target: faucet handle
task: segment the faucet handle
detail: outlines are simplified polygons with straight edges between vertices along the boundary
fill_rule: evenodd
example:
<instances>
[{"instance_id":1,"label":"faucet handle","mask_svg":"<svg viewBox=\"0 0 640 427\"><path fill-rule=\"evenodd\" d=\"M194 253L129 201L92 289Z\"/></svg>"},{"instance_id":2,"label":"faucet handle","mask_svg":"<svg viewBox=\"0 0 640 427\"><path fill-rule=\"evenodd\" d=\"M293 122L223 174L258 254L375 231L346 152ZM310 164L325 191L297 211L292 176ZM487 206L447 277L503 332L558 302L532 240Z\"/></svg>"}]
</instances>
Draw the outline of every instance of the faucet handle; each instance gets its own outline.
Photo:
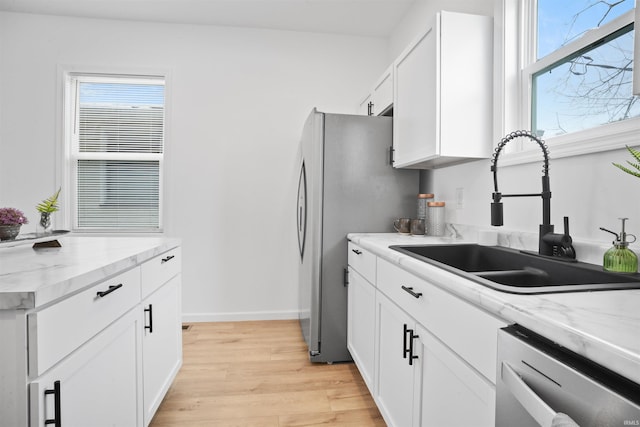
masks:
<instances>
[{"instance_id":1,"label":"faucet handle","mask_svg":"<svg viewBox=\"0 0 640 427\"><path fill-rule=\"evenodd\" d=\"M566 216L564 218L564 235L568 237L569 237L570 241L571 239L569 231L569 218L570 217Z\"/></svg>"},{"instance_id":2,"label":"faucet handle","mask_svg":"<svg viewBox=\"0 0 640 427\"><path fill-rule=\"evenodd\" d=\"M576 259L576 253L574 248L572 244L572 239L569 233L569 217L565 215L564 220L564 234L561 245L560 250L561 256L567 258L572 259Z\"/></svg>"}]
</instances>

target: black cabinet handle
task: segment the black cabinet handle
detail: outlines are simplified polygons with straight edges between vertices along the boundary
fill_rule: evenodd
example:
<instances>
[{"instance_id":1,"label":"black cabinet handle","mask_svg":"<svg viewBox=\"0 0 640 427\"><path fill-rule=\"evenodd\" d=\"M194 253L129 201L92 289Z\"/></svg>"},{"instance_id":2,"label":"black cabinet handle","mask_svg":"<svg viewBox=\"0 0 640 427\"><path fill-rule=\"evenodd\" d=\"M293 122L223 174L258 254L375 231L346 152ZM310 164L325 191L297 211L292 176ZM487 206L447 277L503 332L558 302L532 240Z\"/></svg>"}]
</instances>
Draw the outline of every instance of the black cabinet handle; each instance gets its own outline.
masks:
<instances>
[{"instance_id":1,"label":"black cabinet handle","mask_svg":"<svg viewBox=\"0 0 640 427\"><path fill-rule=\"evenodd\" d=\"M148 308L145 308L144 311L149 313L149 321L148 325L145 325L144 328L145 329L149 330L149 333L153 333L153 317L152 304L149 304Z\"/></svg>"},{"instance_id":2,"label":"black cabinet handle","mask_svg":"<svg viewBox=\"0 0 640 427\"><path fill-rule=\"evenodd\" d=\"M97 292L97 296L102 298L118 289L122 287L124 285L121 283L117 285L113 285L109 286L108 290L104 291L99 291Z\"/></svg>"},{"instance_id":3,"label":"black cabinet handle","mask_svg":"<svg viewBox=\"0 0 640 427\"><path fill-rule=\"evenodd\" d=\"M407 346L407 337L408 333L412 333L412 329L408 329L407 324L403 324L403 358L406 359L408 354L410 354L410 350Z\"/></svg>"},{"instance_id":4,"label":"black cabinet handle","mask_svg":"<svg viewBox=\"0 0 640 427\"><path fill-rule=\"evenodd\" d=\"M352 249L352 253L353 252L358 255L361 255L362 253L362 251L356 249Z\"/></svg>"},{"instance_id":5,"label":"black cabinet handle","mask_svg":"<svg viewBox=\"0 0 640 427\"><path fill-rule=\"evenodd\" d=\"M174 258L176 257L174 255L170 255L166 257L161 259L161 264L169 261Z\"/></svg>"},{"instance_id":6,"label":"black cabinet handle","mask_svg":"<svg viewBox=\"0 0 640 427\"><path fill-rule=\"evenodd\" d=\"M405 291L410 294L414 297L416 298L420 298L422 295L422 293L420 292L415 292L413 291L413 287L407 287L403 285L400 287Z\"/></svg>"},{"instance_id":7,"label":"black cabinet handle","mask_svg":"<svg viewBox=\"0 0 640 427\"><path fill-rule=\"evenodd\" d=\"M409 340L409 365L413 365L413 361L414 359L418 359L418 356L413 354L414 346L414 339L419 338L419 336L414 334L412 329L408 329L410 335Z\"/></svg>"},{"instance_id":8,"label":"black cabinet handle","mask_svg":"<svg viewBox=\"0 0 640 427\"><path fill-rule=\"evenodd\" d=\"M44 392L45 396L52 394L54 395L54 418L50 419L45 419L44 424L49 425L53 424L56 427L61 427L61 394L60 381L58 380L54 382L54 389L45 389Z\"/></svg>"}]
</instances>

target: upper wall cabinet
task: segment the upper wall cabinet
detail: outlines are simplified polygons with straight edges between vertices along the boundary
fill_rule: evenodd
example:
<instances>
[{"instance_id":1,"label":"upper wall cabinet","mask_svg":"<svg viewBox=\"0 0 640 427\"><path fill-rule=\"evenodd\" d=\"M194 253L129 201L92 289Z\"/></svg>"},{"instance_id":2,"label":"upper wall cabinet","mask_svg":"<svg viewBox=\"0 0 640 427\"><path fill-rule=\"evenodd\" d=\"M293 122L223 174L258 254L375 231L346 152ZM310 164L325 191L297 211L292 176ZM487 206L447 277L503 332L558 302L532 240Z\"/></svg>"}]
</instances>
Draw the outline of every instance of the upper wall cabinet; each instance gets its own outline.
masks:
<instances>
[{"instance_id":1,"label":"upper wall cabinet","mask_svg":"<svg viewBox=\"0 0 640 427\"><path fill-rule=\"evenodd\" d=\"M384 114L389 110L393 103L393 68L391 65L377 81L370 92L360 103L358 109L358 114L365 115L380 115Z\"/></svg>"},{"instance_id":2,"label":"upper wall cabinet","mask_svg":"<svg viewBox=\"0 0 640 427\"><path fill-rule=\"evenodd\" d=\"M493 26L491 17L442 11L433 18L426 31L411 43L393 64L394 98L393 107L394 125L393 129L394 167L429 169L490 157L492 149L492 104Z\"/></svg>"}]
</instances>

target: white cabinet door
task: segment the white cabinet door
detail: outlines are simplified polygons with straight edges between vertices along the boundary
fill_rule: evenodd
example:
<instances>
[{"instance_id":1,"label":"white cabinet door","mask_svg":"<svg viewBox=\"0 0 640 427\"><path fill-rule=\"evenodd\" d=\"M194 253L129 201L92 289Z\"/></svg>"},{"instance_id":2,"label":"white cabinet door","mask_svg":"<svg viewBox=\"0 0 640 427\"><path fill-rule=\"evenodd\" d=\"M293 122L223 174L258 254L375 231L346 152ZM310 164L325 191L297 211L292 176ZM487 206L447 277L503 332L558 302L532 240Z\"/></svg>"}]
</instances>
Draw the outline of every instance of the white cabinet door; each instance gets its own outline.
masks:
<instances>
[{"instance_id":1,"label":"white cabinet door","mask_svg":"<svg viewBox=\"0 0 640 427\"><path fill-rule=\"evenodd\" d=\"M375 396L378 407L388 425L394 427L406 427L414 425L414 378L417 359L411 359L415 354L410 352L410 347L415 340L410 339L415 331L413 319L382 294L379 291L376 297L378 338L376 346L377 361L377 387Z\"/></svg>"},{"instance_id":2,"label":"white cabinet door","mask_svg":"<svg viewBox=\"0 0 640 427\"><path fill-rule=\"evenodd\" d=\"M31 415L31 427L43 427L50 425L61 425L65 427L129 427L141 425L141 415L138 411L138 404L141 399L141 386L139 379L140 361L137 350L140 337L141 316L137 310L133 309L40 377L29 384Z\"/></svg>"},{"instance_id":3,"label":"white cabinet door","mask_svg":"<svg viewBox=\"0 0 640 427\"><path fill-rule=\"evenodd\" d=\"M376 307L375 303L376 291L374 287L356 271L349 267L347 334L347 345L352 357L371 393L374 394L375 350L375 313Z\"/></svg>"},{"instance_id":4,"label":"white cabinet door","mask_svg":"<svg viewBox=\"0 0 640 427\"><path fill-rule=\"evenodd\" d=\"M144 404L144 424L148 425L169 388L181 366L182 361L181 300L181 275L177 275L159 289L146 298L143 302L144 313L143 362Z\"/></svg>"},{"instance_id":5,"label":"white cabinet door","mask_svg":"<svg viewBox=\"0 0 640 427\"><path fill-rule=\"evenodd\" d=\"M436 85L438 63L437 58L437 26L438 20L433 20L427 31L415 40L397 59L394 64L394 123L393 132L394 158L394 166L401 167L417 161L422 161L430 159L436 156L439 150L439 142L437 138L438 112L437 108L438 103Z\"/></svg>"},{"instance_id":6,"label":"white cabinet door","mask_svg":"<svg viewBox=\"0 0 640 427\"><path fill-rule=\"evenodd\" d=\"M424 328L418 325L417 329L420 360L420 378L416 382L416 395L421 394L420 409L420 426L425 427L465 427L469 426L486 427L494 427L495 409L495 387L487 380L470 367Z\"/></svg>"},{"instance_id":7,"label":"white cabinet door","mask_svg":"<svg viewBox=\"0 0 640 427\"><path fill-rule=\"evenodd\" d=\"M393 104L393 68L391 65L378 80L374 86L372 97L372 115L380 115L386 112Z\"/></svg>"},{"instance_id":8,"label":"white cabinet door","mask_svg":"<svg viewBox=\"0 0 640 427\"><path fill-rule=\"evenodd\" d=\"M394 167L432 168L491 156L492 146L492 68L493 64L492 17L442 11L431 20L427 30L410 44L394 62L394 134Z\"/></svg>"},{"instance_id":9,"label":"white cabinet door","mask_svg":"<svg viewBox=\"0 0 640 427\"><path fill-rule=\"evenodd\" d=\"M372 105L373 107L372 98L372 94L370 93L365 96L365 98L359 103L357 111L358 116L359 115L372 115Z\"/></svg>"},{"instance_id":10,"label":"white cabinet door","mask_svg":"<svg viewBox=\"0 0 640 427\"><path fill-rule=\"evenodd\" d=\"M393 95L393 66L390 66L375 83L372 89L363 99L359 104L357 110L357 114L373 116L377 116L387 112L394 102Z\"/></svg>"}]
</instances>

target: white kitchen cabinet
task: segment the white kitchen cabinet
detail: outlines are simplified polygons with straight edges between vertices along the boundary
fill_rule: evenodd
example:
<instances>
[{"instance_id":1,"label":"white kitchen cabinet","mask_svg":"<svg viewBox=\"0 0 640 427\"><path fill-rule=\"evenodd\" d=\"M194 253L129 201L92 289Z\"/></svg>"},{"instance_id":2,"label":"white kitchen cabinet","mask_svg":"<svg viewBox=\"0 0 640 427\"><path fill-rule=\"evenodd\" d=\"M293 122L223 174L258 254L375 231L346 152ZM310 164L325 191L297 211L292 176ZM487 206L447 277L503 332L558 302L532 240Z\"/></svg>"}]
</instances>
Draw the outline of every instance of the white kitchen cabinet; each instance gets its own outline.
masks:
<instances>
[{"instance_id":1,"label":"white kitchen cabinet","mask_svg":"<svg viewBox=\"0 0 640 427\"><path fill-rule=\"evenodd\" d=\"M433 18L425 31L405 49L393 64L393 95L394 127L393 132L394 168L420 168L427 169L490 157L492 148L492 68L493 64L492 17L442 11Z\"/></svg>"},{"instance_id":2,"label":"white kitchen cabinet","mask_svg":"<svg viewBox=\"0 0 640 427\"><path fill-rule=\"evenodd\" d=\"M347 347L371 393L374 394L375 352L375 317L376 304L375 300L376 292L375 287L350 266L349 270L347 324Z\"/></svg>"},{"instance_id":3,"label":"white kitchen cabinet","mask_svg":"<svg viewBox=\"0 0 640 427\"><path fill-rule=\"evenodd\" d=\"M347 320L347 346L349 351L372 395L374 394L375 378L375 331L376 307L375 303L376 293L375 284L376 259L375 255L352 242L348 242L348 297Z\"/></svg>"},{"instance_id":4,"label":"white kitchen cabinet","mask_svg":"<svg viewBox=\"0 0 640 427\"><path fill-rule=\"evenodd\" d=\"M508 325L503 320L453 295L435 284L416 276L394 264L378 257L377 264L377 289L392 300L467 363L486 378L495 383L497 352L497 330Z\"/></svg>"},{"instance_id":5,"label":"white kitchen cabinet","mask_svg":"<svg viewBox=\"0 0 640 427\"><path fill-rule=\"evenodd\" d=\"M494 425L497 330L505 326L505 322L396 265L349 241L349 274L348 345L356 364L367 384L382 415L389 426L437 427L444 426L490 426ZM372 357L369 353L372 346L375 350Z\"/></svg>"},{"instance_id":6,"label":"white kitchen cabinet","mask_svg":"<svg viewBox=\"0 0 640 427\"><path fill-rule=\"evenodd\" d=\"M371 93L367 93L367 95L359 102L357 110L357 114L360 115L365 115L369 116L372 115L372 95Z\"/></svg>"},{"instance_id":7,"label":"white kitchen cabinet","mask_svg":"<svg viewBox=\"0 0 640 427\"><path fill-rule=\"evenodd\" d=\"M144 426L148 425L178 372L181 366L182 356L180 298L181 278L178 274L143 301L144 313L143 363Z\"/></svg>"},{"instance_id":8,"label":"white kitchen cabinet","mask_svg":"<svg viewBox=\"0 0 640 427\"><path fill-rule=\"evenodd\" d=\"M417 415L414 405L414 381L419 355L411 351L415 343L415 321L385 296L379 293L376 302L377 325L378 334L376 347L377 361L377 383L375 398L379 409L388 425L398 427L413 426Z\"/></svg>"},{"instance_id":9,"label":"white kitchen cabinet","mask_svg":"<svg viewBox=\"0 0 640 427\"><path fill-rule=\"evenodd\" d=\"M137 374L140 369L139 346L141 319L138 311L133 309L42 376L31 382L29 386L31 411L30 418L32 427L49 425L69 427L130 427L140 425L141 419L138 406L142 396L141 385Z\"/></svg>"},{"instance_id":10,"label":"white kitchen cabinet","mask_svg":"<svg viewBox=\"0 0 640 427\"><path fill-rule=\"evenodd\" d=\"M419 337L416 341L415 345L420 358L420 380L415 382L417 386L413 396L420 396L420 426L437 426L460 427L474 426L479 427L493 427L495 418L495 386L477 373L457 355L449 349L423 327L418 324L416 331Z\"/></svg>"},{"instance_id":11,"label":"white kitchen cabinet","mask_svg":"<svg viewBox=\"0 0 640 427\"><path fill-rule=\"evenodd\" d=\"M378 380L375 399L386 422L391 426L401 427L406 426L434 427L445 426L490 426L494 425L495 401L495 386L459 356L448 348L422 325L380 291L376 297L377 305L377 376Z\"/></svg>"},{"instance_id":12,"label":"white kitchen cabinet","mask_svg":"<svg viewBox=\"0 0 640 427\"><path fill-rule=\"evenodd\" d=\"M79 238L65 238L61 250L43 252L15 250L23 264L37 267L35 276L30 270L5 275L5 283L22 283L29 288L1 300L4 305L0 311L0 425L15 427L75 426L82 427L118 426L127 427L141 427L148 424L181 365L181 250L172 240L159 239ZM43 283L33 283L35 278L42 278ZM144 310L153 307L153 316ZM47 271L45 278L39 271ZM153 320L153 333L149 329Z\"/></svg>"},{"instance_id":13,"label":"white kitchen cabinet","mask_svg":"<svg viewBox=\"0 0 640 427\"><path fill-rule=\"evenodd\" d=\"M391 65L375 83L371 90L358 105L358 114L374 116L386 114L393 104L393 68Z\"/></svg>"},{"instance_id":14,"label":"white kitchen cabinet","mask_svg":"<svg viewBox=\"0 0 640 427\"><path fill-rule=\"evenodd\" d=\"M156 257L146 262L141 265L142 299L142 310L144 318L144 331L142 343L143 365L144 426L148 425L178 372L182 364L181 317L181 248L175 248Z\"/></svg>"}]
</instances>

